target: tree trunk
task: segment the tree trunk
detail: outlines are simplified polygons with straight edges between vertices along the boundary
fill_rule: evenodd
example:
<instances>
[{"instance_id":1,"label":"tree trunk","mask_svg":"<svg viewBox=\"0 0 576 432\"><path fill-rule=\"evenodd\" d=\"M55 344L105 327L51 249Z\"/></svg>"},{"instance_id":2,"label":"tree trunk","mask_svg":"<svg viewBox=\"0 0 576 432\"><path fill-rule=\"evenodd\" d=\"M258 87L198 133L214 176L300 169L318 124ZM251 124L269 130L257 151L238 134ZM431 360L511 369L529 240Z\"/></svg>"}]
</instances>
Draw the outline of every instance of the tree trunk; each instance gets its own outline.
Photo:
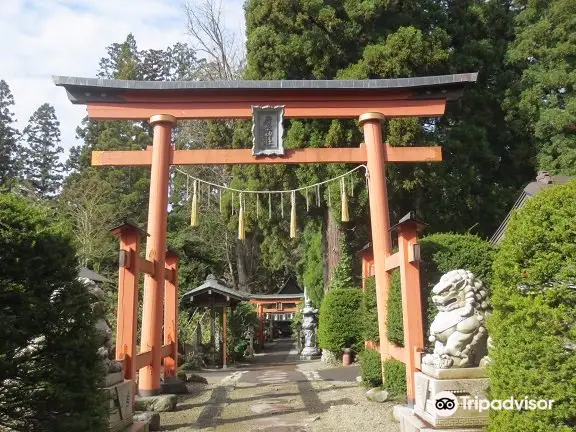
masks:
<instances>
[{"instance_id":1,"label":"tree trunk","mask_svg":"<svg viewBox=\"0 0 576 432\"><path fill-rule=\"evenodd\" d=\"M340 247L340 241L342 233L338 222L335 218L333 213L330 209L326 209L325 220L325 228L323 238L324 246L325 270L324 274L325 292L329 290L330 285L335 268L338 264L341 258Z\"/></svg>"},{"instance_id":2,"label":"tree trunk","mask_svg":"<svg viewBox=\"0 0 576 432\"><path fill-rule=\"evenodd\" d=\"M230 248L234 245L230 246L230 245L228 232L226 230L225 235L225 239L226 257L229 269L231 280L232 278L234 288L236 289L238 288L237 279L235 275L232 259Z\"/></svg>"},{"instance_id":3,"label":"tree trunk","mask_svg":"<svg viewBox=\"0 0 576 432\"><path fill-rule=\"evenodd\" d=\"M241 291L248 292L248 283L249 277L248 270L246 264L246 254L245 247L242 241L236 241L236 256L238 280L238 289ZM244 240L248 242L248 239Z\"/></svg>"}]
</instances>

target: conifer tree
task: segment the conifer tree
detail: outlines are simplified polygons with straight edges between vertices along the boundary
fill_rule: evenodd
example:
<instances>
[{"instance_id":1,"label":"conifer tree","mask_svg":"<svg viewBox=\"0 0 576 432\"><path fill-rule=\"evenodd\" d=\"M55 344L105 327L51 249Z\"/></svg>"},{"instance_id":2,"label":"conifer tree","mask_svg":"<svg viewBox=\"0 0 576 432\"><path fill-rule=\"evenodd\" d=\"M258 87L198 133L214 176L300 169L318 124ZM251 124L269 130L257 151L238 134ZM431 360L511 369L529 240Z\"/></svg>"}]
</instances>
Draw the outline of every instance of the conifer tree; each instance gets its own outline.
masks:
<instances>
[{"instance_id":1,"label":"conifer tree","mask_svg":"<svg viewBox=\"0 0 576 432\"><path fill-rule=\"evenodd\" d=\"M531 1L523 0L517 2L521 10L516 19L516 36L507 53L509 66L522 70L522 76L518 85L511 88L507 102L509 121L519 124L530 132L536 145L538 167L553 174L576 175L576 73L576 26L574 15L576 8L576 0L563 0Z\"/></svg>"},{"instance_id":2,"label":"conifer tree","mask_svg":"<svg viewBox=\"0 0 576 432\"><path fill-rule=\"evenodd\" d=\"M24 177L37 196L42 197L52 196L59 191L63 177L64 165L59 159L64 149L60 146L60 125L55 113L54 107L47 103L43 103L30 118L29 122L23 132L23 136L26 146L22 163L24 171Z\"/></svg>"},{"instance_id":3,"label":"conifer tree","mask_svg":"<svg viewBox=\"0 0 576 432\"><path fill-rule=\"evenodd\" d=\"M8 85L5 80L0 80L0 187L7 186L9 182L15 179L18 175L17 162L18 138L18 132L14 126L16 122L14 118L14 113L10 111L14 105L14 98Z\"/></svg>"}]
</instances>

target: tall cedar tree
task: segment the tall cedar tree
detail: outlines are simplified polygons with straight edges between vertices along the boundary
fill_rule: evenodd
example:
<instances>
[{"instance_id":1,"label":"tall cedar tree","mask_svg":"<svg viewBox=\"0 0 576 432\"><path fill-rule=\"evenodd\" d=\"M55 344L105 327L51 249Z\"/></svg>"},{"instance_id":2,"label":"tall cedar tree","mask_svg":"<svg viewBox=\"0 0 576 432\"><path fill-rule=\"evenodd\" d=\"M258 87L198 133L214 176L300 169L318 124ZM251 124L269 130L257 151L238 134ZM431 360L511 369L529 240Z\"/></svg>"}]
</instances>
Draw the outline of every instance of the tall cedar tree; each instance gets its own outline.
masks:
<instances>
[{"instance_id":1,"label":"tall cedar tree","mask_svg":"<svg viewBox=\"0 0 576 432\"><path fill-rule=\"evenodd\" d=\"M514 71L505 70L504 58L507 45L513 38L513 21L515 12L507 2L471 0L460 2L438 2L430 0L416 0L397 2L378 0L367 2L348 1L320 3L307 0L291 1L252 0L246 3L247 35L247 79L353 79L405 77L480 71L478 83L467 91L461 102L452 107L442 119L409 119L388 121L387 140L397 146L439 144L443 146L444 162L436 164L391 165L389 169L391 216L393 222L411 208L430 224L429 230L475 231L487 236L502 218L520 186L533 176L532 150L522 128L506 122L501 104L507 87L517 78ZM286 136L287 146L358 146L362 139L355 123L331 121L291 121ZM342 171L343 167L324 166L320 167L304 166L297 168L280 167L271 175L282 179L290 187ZM354 216L349 228L355 228L353 239L360 244L367 235L361 228L366 226L367 202L364 196L353 205Z\"/></svg>"},{"instance_id":2,"label":"tall cedar tree","mask_svg":"<svg viewBox=\"0 0 576 432\"><path fill-rule=\"evenodd\" d=\"M17 178L18 172L17 164L18 142L18 131L14 126L16 122L14 118L14 113L10 111L14 105L14 98L8 85L5 80L0 80L0 187L8 186L9 182Z\"/></svg>"},{"instance_id":3,"label":"tall cedar tree","mask_svg":"<svg viewBox=\"0 0 576 432\"><path fill-rule=\"evenodd\" d=\"M26 146L24 152L24 159L22 163L25 179L38 197L45 197L53 196L60 189L63 177L64 164L59 161L59 155L64 151L60 144L60 124L56 116L54 107L47 103L43 103L30 118L28 124L22 133Z\"/></svg>"},{"instance_id":4,"label":"tall cedar tree","mask_svg":"<svg viewBox=\"0 0 576 432\"><path fill-rule=\"evenodd\" d=\"M522 78L518 85L511 88L509 93L508 106L510 121L526 127L536 144L538 167L554 174L576 175L576 72L576 20L573 15L576 8L576 0L563 0L531 1L523 0L516 3L521 10L516 19L516 36L508 52L508 59L510 66L522 70Z\"/></svg>"}]
</instances>

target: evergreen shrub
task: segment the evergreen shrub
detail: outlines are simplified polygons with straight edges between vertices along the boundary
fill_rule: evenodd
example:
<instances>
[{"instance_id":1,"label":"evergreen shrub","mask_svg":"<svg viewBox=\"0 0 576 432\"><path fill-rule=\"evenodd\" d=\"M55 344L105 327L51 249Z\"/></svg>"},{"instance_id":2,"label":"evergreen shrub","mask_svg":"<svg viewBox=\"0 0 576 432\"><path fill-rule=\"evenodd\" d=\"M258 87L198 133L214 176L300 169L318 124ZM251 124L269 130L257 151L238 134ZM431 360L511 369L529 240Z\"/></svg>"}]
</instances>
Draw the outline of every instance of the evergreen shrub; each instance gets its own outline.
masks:
<instances>
[{"instance_id":1,"label":"evergreen shrub","mask_svg":"<svg viewBox=\"0 0 576 432\"><path fill-rule=\"evenodd\" d=\"M352 288L339 288L331 290L325 294L320 310L318 333L318 340L320 348L331 351L337 354L341 352L343 348L351 348L355 352L361 351L364 343L362 335L362 320L359 313L363 295L361 290Z\"/></svg>"},{"instance_id":2,"label":"evergreen shrub","mask_svg":"<svg viewBox=\"0 0 576 432\"><path fill-rule=\"evenodd\" d=\"M389 392L392 396L405 396L407 391L406 382L406 368L404 363L395 359L389 359L384 362L383 369L384 381L383 385Z\"/></svg>"},{"instance_id":3,"label":"evergreen shrub","mask_svg":"<svg viewBox=\"0 0 576 432\"><path fill-rule=\"evenodd\" d=\"M379 342L379 333L377 309L376 287L374 275L366 280L365 288L361 306L361 313L363 324L362 332L364 341L370 341Z\"/></svg>"},{"instance_id":4,"label":"evergreen shrub","mask_svg":"<svg viewBox=\"0 0 576 432\"><path fill-rule=\"evenodd\" d=\"M378 352L370 349L366 349L359 354L360 363L360 369L362 380L365 386L370 387L380 387L382 384L382 367L380 355Z\"/></svg>"},{"instance_id":5,"label":"evergreen shrub","mask_svg":"<svg viewBox=\"0 0 576 432\"><path fill-rule=\"evenodd\" d=\"M403 328L403 314L402 303L400 269L395 269L392 273L391 283L387 305L387 336L389 341L399 346L403 346L404 341Z\"/></svg>"},{"instance_id":6,"label":"evergreen shrub","mask_svg":"<svg viewBox=\"0 0 576 432\"><path fill-rule=\"evenodd\" d=\"M491 410L489 431L508 432L525 431L538 432L551 431L564 432L573 431L576 423L576 358L574 347L576 343L576 215L576 181L543 190L512 216L494 262L494 282L491 288L493 313L488 322L489 333L493 340L493 347L490 351L491 362L488 368L491 399L523 398L554 400L552 410Z\"/></svg>"},{"instance_id":7,"label":"evergreen shrub","mask_svg":"<svg viewBox=\"0 0 576 432\"><path fill-rule=\"evenodd\" d=\"M99 389L104 373L101 361L97 356L100 338L94 326L100 312L91 308L95 300L84 284L77 280L78 264L69 233L64 232L47 209L26 204L23 200L12 195L0 195L0 428L21 431L91 431L95 432L107 430L108 422L104 394Z\"/></svg>"}]
</instances>

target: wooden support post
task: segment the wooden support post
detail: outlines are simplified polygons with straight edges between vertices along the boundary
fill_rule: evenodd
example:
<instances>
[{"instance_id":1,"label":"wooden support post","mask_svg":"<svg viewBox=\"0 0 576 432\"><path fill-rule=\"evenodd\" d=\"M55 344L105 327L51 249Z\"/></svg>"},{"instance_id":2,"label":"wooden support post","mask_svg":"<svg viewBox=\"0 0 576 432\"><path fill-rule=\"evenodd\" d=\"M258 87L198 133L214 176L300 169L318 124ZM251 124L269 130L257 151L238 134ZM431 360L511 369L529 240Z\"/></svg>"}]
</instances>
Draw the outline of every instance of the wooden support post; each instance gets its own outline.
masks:
<instances>
[{"instance_id":1,"label":"wooden support post","mask_svg":"<svg viewBox=\"0 0 576 432\"><path fill-rule=\"evenodd\" d=\"M386 149L382 139L382 129L381 125L385 119L384 115L380 113L367 113L360 116L359 121L364 133L367 153L367 163L369 178L369 196L373 250L377 299L378 320L380 340L380 352L382 363L389 358L386 320L387 316L387 305L391 276L385 269L385 262L391 254L391 240L389 230L389 215L385 165L387 160Z\"/></svg>"},{"instance_id":2,"label":"wooden support post","mask_svg":"<svg viewBox=\"0 0 576 432\"><path fill-rule=\"evenodd\" d=\"M136 364L138 297L139 264L138 255L141 232L136 226L125 224L113 230L113 233L120 237L120 258L118 288L117 326L116 333L116 360L124 360L124 378L131 380L136 379Z\"/></svg>"},{"instance_id":3,"label":"wooden support post","mask_svg":"<svg viewBox=\"0 0 576 432\"><path fill-rule=\"evenodd\" d=\"M141 346L141 351L152 350L152 363L139 371L139 394L143 396L156 395L160 393L161 357L163 310L165 271L165 261L169 175L169 171L171 147L171 134L172 126L176 121L174 117L164 114L151 116L150 121L154 131L151 170L149 208L148 215L148 232L150 236L147 241L146 258L154 263L154 275L145 275Z\"/></svg>"},{"instance_id":4,"label":"wooden support post","mask_svg":"<svg viewBox=\"0 0 576 432\"><path fill-rule=\"evenodd\" d=\"M164 344L172 344L173 348L170 356L164 357L163 361L164 369L164 376L176 376L178 357L178 278L177 274L178 268L178 257L174 251L168 251L166 254L166 268L171 271L173 279L165 281L164 308Z\"/></svg>"},{"instance_id":5,"label":"wooden support post","mask_svg":"<svg viewBox=\"0 0 576 432\"><path fill-rule=\"evenodd\" d=\"M211 305L210 310L210 344L212 348L212 362L216 364L216 358L215 356L217 351L216 342L215 332L216 324L215 319L216 321L213 296L210 296L210 301Z\"/></svg>"},{"instance_id":6,"label":"wooden support post","mask_svg":"<svg viewBox=\"0 0 576 432\"><path fill-rule=\"evenodd\" d=\"M259 336L260 348L263 348L265 340L264 327L264 319L263 304L258 304L257 307L257 314L259 321Z\"/></svg>"},{"instance_id":7,"label":"wooden support post","mask_svg":"<svg viewBox=\"0 0 576 432\"><path fill-rule=\"evenodd\" d=\"M421 295L419 267L418 260L413 251L417 244L419 226L417 222L409 221L400 224L398 234L401 280L402 305L404 336L404 361L406 365L407 398L409 404L413 404L415 399L415 392L414 375L417 363L416 352L424 349L424 342Z\"/></svg>"},{"instance_id":8,"label":"wooden support post","mask_svg":"<svg viewBox=\"0 0 576 432\"><path fill-rule=\"evenodd\" d=\"M227 368L227 307L223 307L222 322L222 326L223 348L222 359L223 361L223 368Z\"/></svg>"}]
</instances>

